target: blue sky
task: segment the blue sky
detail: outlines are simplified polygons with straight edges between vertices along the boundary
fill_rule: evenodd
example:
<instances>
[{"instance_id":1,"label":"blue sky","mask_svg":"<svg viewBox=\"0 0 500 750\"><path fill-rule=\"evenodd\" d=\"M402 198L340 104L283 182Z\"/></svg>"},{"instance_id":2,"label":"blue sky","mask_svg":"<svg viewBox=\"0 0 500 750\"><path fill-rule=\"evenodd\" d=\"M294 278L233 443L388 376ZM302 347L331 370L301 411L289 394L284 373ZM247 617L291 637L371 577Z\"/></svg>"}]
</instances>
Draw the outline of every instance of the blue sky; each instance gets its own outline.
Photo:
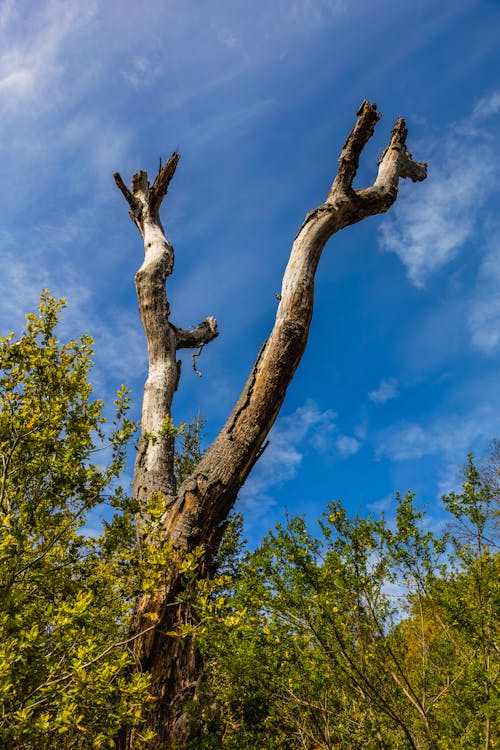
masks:
<instances>
[{"instance_id":1,"label":"blue sky","mask_svg":"<svg viewBox=\"0 0 500 750\"><path fill-rule=\"evenodd\" d=\"M307 351L290 389L268 448L242 492L239 508L246 514L249 539L255 540L287 511L317 518L328 501L341 497L352 512L392 511L395 491L415 490L437 524L440 493L455 485L467 451L483 452L492 438L499 436L500 274L500 76L500 6L496 0L414 0L409 4L390 0L234 0L169 2L8 0L0 4L1 275L0 326L3 332L22 327L23 314L35 307L42 287L69 299L63 334L92 333L96 342L95 391L108 402L122 381L131 387L138 414L146 364L145 345L137 313L133 276L142 259L142 243L111 176L117 170L128 182L134 171L145 167L153 177L160 159L178 148L182 158L163 211L164 225L176 252L176 269L169 285L173 323L186 328L213 314L222 335L205 349L199 361L201 380L191 370L188 354L174 415L179 422L200 411L207 419L207 442L221 427L272 324L282 275L292 240L306 212L322 202L334 177L337 156L363 98L377 102L383 117L359 167L358 186L370 185L396 115L407 118L410 148L416 159L430 162L427 183L402 185L398 202L385 217L372 218L335 236L328 244L318 271L315 314Z\"/></svg>"}]
</instances>

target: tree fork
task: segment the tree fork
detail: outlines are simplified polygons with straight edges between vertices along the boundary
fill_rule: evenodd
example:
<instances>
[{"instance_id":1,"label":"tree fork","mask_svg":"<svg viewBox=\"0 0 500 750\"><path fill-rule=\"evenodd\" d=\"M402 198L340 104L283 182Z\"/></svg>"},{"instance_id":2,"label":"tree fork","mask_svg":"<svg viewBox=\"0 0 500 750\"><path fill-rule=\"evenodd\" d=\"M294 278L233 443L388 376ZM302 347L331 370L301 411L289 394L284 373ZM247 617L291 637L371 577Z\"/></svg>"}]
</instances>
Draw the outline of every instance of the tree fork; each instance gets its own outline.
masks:
<instances>
[{"instance_id":1,"label":"tree fork","mask_svg":"<svg viewBox=\"0 0 500 750\"><path fill-rule=\"evenodd\" d=\"M144 261L135 276L140 315L147 339L149 366L148 375L144 388L140 437L134 472L133 492L143 508L153 492L162 492L167 500L167 505L174 502L176 490L173 466L174 458L173 438L164 427L171 413L172 400L180 378L180 363L175 356L179 348L198 348L218 336L217 324L214 318L209 317L194 330L188 331L176 327L169 321L170 311L166 290L166 281L173 271L174 263L174 249L165 236L159 214L160 207L178 163L179 156L175 151L160 170L152 186L149 185L147 173L142 171L134 175L130 191L118 173L114 175L115 181L129 205L129 213L144 240ZM147 533L147 517L141 517L139 524L141 532Z\"/></svg>"},{"instance_id":2,"label":"tree fork","mask_svg":"<svg viewBox=\"0 0 500 750\"><path fill-rule=\"evenodd\" d=\"M375 105L365 100L357 113L356 123L348 136L338 160L338 170L325 201L307 215L295 239L283 278L279 307L271 334L261 349L242 392L228 420L189 478L177 490L173 472L174 445L171 437L161 437L161 428L170 416L172 401L180 375L175 352L181 347L200 347L218 335L215 319L208 318L192 331L182 331L169 322L169 307L164 283L173 270L174 250L166 238L159 217L160 206L179 161L178 153L172 154L150 188L146 172L135 174L130 191L117 173L114 180L128 202L130 215L144 239L145 259L136 276L139 309L148 342L149 366L142 409L142 434L134 472L134 494L144 507L152 493L162 491L167 499L167 509L161 521L163 538L174 547L188 552L202 546L204 553L201 574L209 575L227 517L242 486L259 455L284 400L286 390L305 350L313 311L315 272L326 242L336 232L363 219L387 211L396 199L400 177L422 182L426 176L427 164L414 162L406 147L407 128L403 119L397 118L388 144L379 160L377 178L372 186L358 190L352 188L360 156L380 117ZM182 709L182 698L193 695L203 668L193 640L163 634L174 632L190 615L188 607L176 602L183 585L180 574L173 566L156 592L138 597L131 634L146 630L154 616L159 625L133 641L137 663L150 672L155 703L146 724L157 733L154 748L180 746L189 735L189 721ZM123 746L132 750L136 745L136 735L132 732ZM143 515L139 526L147 544L147 517Z\"/></svg>"}]
</instances>

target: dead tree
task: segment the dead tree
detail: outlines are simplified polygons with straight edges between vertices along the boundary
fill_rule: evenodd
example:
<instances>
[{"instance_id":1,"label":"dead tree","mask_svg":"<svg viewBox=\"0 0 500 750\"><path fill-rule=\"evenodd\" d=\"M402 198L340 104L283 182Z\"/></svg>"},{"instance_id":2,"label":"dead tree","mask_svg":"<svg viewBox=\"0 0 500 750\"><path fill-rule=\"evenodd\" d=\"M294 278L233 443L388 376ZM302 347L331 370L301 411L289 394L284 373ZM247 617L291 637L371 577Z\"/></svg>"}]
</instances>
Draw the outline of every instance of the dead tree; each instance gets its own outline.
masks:
<instances>
[{"instance_id":1,"label":"dead tree","mask_svg":"<svg viewBox=\"0 0 500 750\"><path fill-rule=\"evenodd\" d=\"M180 363L176 360L177 349L201 347L218 335L216 320L208 316L195 330L182 330L171 323L165 284L173 269L174 249L166 238L158 213L180 157L175 152L160 169L152 187L144 170L134 176L131 191L117 173L114 180L128 202L130 215L144 239L145 258L135 277L140 313L148 343L149 371L144 390L141 438L134 471L134 494L144 506L153 492L164 493L167 509L162 519L162 535L175 549L190 551L202 547L203 557L200 575L209 575L227 518L239 491L260 454L266 438L278 414L286 392L305 349L313 310L314 282L317 265L327 240L336 232L363 219L387 211L397 197L399 179L425 180L427 164L414 162L406 147L407 128L403 119L396 120L389 143L379 159L378 175L372 187L353 189L360 156L380 117L374 104L364 101L339 157L337 174L325 201L307 214L295 239L284 275L275 322L268 339L263 343L247 381L224 427L187 480L176 489L173 467L173 437L162 428L170 416L172 400L180 380ZM153 693L157 699L147 721L156 734L155 748L167 748L180 745L189 733L188 720L182 709L183 699L193 695L203 667L192 639L171 636L189 616L188 606L177 602L182 589L182 577L173 562L164 580L154 593L140 596L136 604L132 635L147 631L133 642L137 663L151 674ZM146 545L148 542L148 517L144 512L138 522ZM137 746L134 732L124 742L126 749ZM151 629L151 621L157 621L157 628Z\"/></svg>"}]
</instances>

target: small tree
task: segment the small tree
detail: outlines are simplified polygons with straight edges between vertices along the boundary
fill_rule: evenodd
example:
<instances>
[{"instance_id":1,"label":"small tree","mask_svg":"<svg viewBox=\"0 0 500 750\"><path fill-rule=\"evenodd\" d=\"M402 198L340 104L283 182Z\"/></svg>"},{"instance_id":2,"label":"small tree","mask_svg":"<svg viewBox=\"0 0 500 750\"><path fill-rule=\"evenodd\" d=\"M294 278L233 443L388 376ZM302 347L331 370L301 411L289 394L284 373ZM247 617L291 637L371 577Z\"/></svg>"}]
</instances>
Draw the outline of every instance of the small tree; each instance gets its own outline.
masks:
<instances>
[{"instance_id":1,"label":"small tree","mask_svg":"<svg viewBox=\"0 0 500 750\"><path fill-rule=\"evenodd\" d=\"M146 548L161 539L173 549L187 553L200 549L199 576L210 575L225 523L239 490L263 449L264 442L282 405L287 389L305 349L313 310L314 280L318 263L327 240L343 228L387 210L396 199L400 177L420 181L426 178L426 164L414 162L406 147L407 130L403 119L397 120L387 147L380 157L378 175L372 187L357 190L353 186L361 153L380 118L375 105L365 101L357 114L357 120L342 149L335 178L324 203L308 213L296 236L284 277L275 323L268 339L263 344L242 393L221 432L185 481L177 488L174 473L174 435L170 429L172 401L180 379L179 348L201 348L218 334L216 321L210 316L191 332L173 325L164 284L173 270L174 251L162 228L159 211L178 163L178 153L173 153L150 186L145 170L135 174L130 190L118 173L114 177L129 206L129 212L144 241L145 258L135 277L141 318L148 343L149 369L144 391L140 442L134 472L134 496L142 504L138 522ZM171 556L162 584L137 598L132 635L137 636L155 621L158 627L134 641L134 653L139 667L150 674L156 702L148 720L148 727L156 733L155 748L180 744L189 734L189 721L182 708L183 699L194 695L201 673L201 660L192 639L172 636L190 617L189 605L178 601L184 586L183 576ZM164 512L161 518L161 533L151 537L148 507L152 495L163 498ZM124 741L127 748L137 746L134 732Z\"/></svg>"},{"instance_id":2,"label":"small tree","mask_svg":"<svg viewBox=\"0 0 500 750\"><path fill-rule=\"evenodd\" d=\"M26 330L17 340L12 333L0 342L0 746L8 750L114 747L114 736L121 725L140 725L142 706L148 702L148 676L137 672L130 680L128 676L133 654L127 648L133 591L141 588L133 527L133 510L114 484L124 464L126 444L135 427L126 417L129 399L125 387L118 393L116 422L110 436L104 441L103 403L93 399L88 377L92 362L92 341L88 336L62 345L56 338L55 328L62 304L43 293L39 315L28 314ZM91 512L106 502L120 511L106 526L104 535L93 537L84 528ZM95 451L107 446L108 467L97 464Z\"/></svg>"}]
</instances>

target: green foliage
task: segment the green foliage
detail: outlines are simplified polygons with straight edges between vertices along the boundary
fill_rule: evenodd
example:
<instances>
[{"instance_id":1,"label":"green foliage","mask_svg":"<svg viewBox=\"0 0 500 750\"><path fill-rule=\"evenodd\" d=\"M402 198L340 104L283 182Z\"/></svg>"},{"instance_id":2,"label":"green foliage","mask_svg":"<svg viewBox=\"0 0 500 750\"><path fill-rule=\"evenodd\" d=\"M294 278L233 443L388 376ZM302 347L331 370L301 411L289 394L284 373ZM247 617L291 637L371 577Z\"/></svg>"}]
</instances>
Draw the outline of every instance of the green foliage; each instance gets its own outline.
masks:
<instances>
[{"instance_id":1,"label":"green foliage","mask_svg":"<svg viewBox=\"0 0 500 750\"><path fill-rule=\"evenodd\" d=\"M93 346L89 336L62 345L54 335L62 304L43 294L38 315L29 315L23 336L0 338L0 747L10 749L113 748L118 731L129 724L138 727L151 702L147 675L133 672L128 628L134 596L155 591L173 566L184 578L182 597L196 617L171 636L197 636L208 668L204 687L191 707L203 730L195 749L260 750L399 750L493 750L499 746L499 664L500 556L494 542L498 512L498 443L495 464L482 474L469 456L463 490L443 498L450 520L448 531L434 533L410 494L399 498L395 520L349 518L340 502L331 503L320 523L320 535L312 535L299 517L269 533L255 553L244 553L239 515L230 520L217 558L217 577L200 578L203 549L184 554L161 539L166 499L160 492L151 496L147 507L149 544L137 545L134 518L137 507L116 484L125 462L126 445L137 426L128 419L129 395L123 386L117 394L115 423L108 429L88 381ZM174 472L180 485L201 458L200 440L203 421L176 426L167 418L159 436L177 441ZM114 510L99 537L89 533L89 519L105 503ZM144 730L144 744L153 738Z\"/></svg>"},{"instance_id":2,"label":"green foliage","mask_svg":"<svg viewBox=\"0 0 500 750\"><path fill-rule=\"evenodd\" d=\"M216 704L216 711L206 709L204 717L207 729L203 742L195 747L266 749L386 749L493 750L499 743L498 651L499 579L500 557L491 539L494 495L469 458L463 492L444 499L456 527L438 534L429 531L425 516L415 508L413 496L399 497L396 520L349 518L340 503L331 503L321 523L321 536L312 536L298 517L267 535L258 551L245 556L229 586L227 575L216 590L200 597L200 635L207 665L207 706Z\"/></svg>"},{"instance_id":3,"label":"green foliage","mask_svg":"<svg viewBox=\"0 0 500 750\"><path fill-rule=\"evenodd\" d=\"M28 315L25 333L17 340L13 334L0 339L0 739L1 748L112 748L118 726L140 723L143 704L148 700L148 681L146 675L127 676L132 659L125 645L131 598L138 587L133 522L134 507L114 484L124 465L126 445L136 426L126 417L129 403L127 388L121 387L116 400L116 419L110 435L106 431L102 402L93 399L88 378L92 362L92 341L88 336L62 345L55 337L55 329L63 303L43 292L38 315ZM117 510L101 536L93 537L85 528L89 515L105 502ZM96 455L109 457L105 467L95 461Z\"/></svg>"}]
</instances>

